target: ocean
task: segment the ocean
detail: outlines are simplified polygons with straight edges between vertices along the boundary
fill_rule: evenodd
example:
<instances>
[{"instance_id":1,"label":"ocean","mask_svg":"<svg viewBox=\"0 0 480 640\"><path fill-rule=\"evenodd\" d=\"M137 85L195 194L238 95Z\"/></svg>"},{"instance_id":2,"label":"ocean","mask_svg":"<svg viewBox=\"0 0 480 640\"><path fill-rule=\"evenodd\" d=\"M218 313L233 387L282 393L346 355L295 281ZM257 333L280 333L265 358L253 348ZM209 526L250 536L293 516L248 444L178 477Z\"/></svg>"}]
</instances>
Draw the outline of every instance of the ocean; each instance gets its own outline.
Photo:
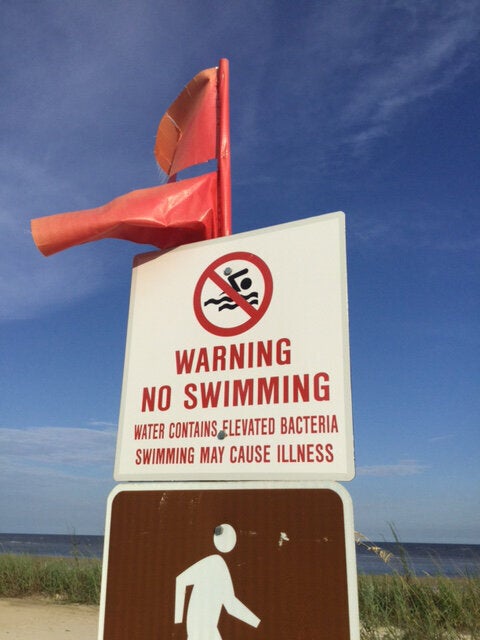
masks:
<instances>
[{"instance_id":1,"label":"ocean","mask_svg":"<svg viewBox=\"0 0 480 640\"><path fill-rule=\"evenodd\" d=\"M462 544L408 543L402 543L401 546L409 567L417 576L436 575L440 574L448 577L469 576L480 576L480 545ZM0 554L30 555L41 556L102 558L104 540L103 536L95 535L14 534L0 533ZM396 543L387 542L369 543L369 545L376 545L386 551L395 554L386 564L376 554L361 546L356 545L357 569L359 574L380 575L387 575L397 571L403 573L402 553Z\"/></svg>"}]
</instances>

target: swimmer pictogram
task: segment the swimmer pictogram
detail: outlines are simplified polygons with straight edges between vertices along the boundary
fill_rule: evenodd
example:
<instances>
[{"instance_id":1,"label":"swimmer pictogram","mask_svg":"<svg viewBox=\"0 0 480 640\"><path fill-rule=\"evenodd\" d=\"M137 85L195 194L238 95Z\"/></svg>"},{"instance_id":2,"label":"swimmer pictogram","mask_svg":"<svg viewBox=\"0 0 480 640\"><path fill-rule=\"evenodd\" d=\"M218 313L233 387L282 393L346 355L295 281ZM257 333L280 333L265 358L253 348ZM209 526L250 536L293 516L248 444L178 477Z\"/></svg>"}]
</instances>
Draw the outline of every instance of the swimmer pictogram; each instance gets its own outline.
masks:
<instances>
[{"instance_id":1,"label":"swimmer pictogram","mask_svg":"<svg viewBox=\"0 0 480 640\"><path fill-rule=\"evenodd\" d=\"M243 299L252 305L258 305L258 291L252 291L247 294L243 295L241 290L249 290L252 286L252 280L248 277L243 278L238 284L238 279L248 273L249 269L245 268L233 273L231 267L226 267L224 270L224 275L227 276L227 280L236 292L241 294ZM217 298L210 298L202 304L205 306L212 304L218 305L218 311L237 309L238 305L230 296L224 294Z\"/></svg>"},{"instance_id":2,"label":"swimmer pictogram","mask_svg":"<svg viewBox=\"0 0 480 640\"><path fill-rule=\"evenodd\" d=\"M221 336L230 336L242 333L253 327L263 317L269 306L273 291L273 280L270 270L265 262L256 255L246 252L234 252L221 257L216 260L205 269L199 279L194 292L194 311L199 322L208 332Z\"/></svg>"}]
</instances>

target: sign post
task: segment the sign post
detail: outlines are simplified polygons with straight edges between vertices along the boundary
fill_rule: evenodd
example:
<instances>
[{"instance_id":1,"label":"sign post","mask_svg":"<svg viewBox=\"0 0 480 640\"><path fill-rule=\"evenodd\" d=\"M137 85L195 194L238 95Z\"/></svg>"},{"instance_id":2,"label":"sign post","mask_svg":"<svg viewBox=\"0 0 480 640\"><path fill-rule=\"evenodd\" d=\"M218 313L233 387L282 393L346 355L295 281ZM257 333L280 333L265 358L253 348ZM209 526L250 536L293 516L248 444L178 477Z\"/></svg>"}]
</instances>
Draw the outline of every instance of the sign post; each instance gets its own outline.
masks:
<instances>
[{"instance_id":1,"label":"sign post","mask_svg":"<svg viewBox=\"0 0 480 640\"><path fill-rule=\"evenodd\" d=\"M352 480L354 473L353 440L350 389L344 214L334 213L266 229L179 247L169 252L138 255L134 262L115 472L117 481L135 481L117 487L109 498L98 640L162 637L183 640L327 638L331 640L359 640L359 632L352 504L347 492L333 480Z\"/></svg>"}]
</instances>

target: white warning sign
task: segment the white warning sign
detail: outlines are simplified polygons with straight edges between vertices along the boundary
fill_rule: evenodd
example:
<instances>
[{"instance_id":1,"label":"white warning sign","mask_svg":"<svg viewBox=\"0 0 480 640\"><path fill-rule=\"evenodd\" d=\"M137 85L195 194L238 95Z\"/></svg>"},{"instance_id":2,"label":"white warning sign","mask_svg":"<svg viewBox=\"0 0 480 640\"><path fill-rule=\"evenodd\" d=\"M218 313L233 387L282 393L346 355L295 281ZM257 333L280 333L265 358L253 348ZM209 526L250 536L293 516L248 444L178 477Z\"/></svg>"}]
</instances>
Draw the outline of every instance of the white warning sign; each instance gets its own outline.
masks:
<instances>
[{"instance_id":1,"label":"white warning sign","mask_svg":"<svg viewBox=\"0 0 480 640\"><path fill-rule=\"evenodd\" d=\"M226 238L184 246L164 254L157 252L138 256L134 266L115 473L116 480L195 479L239 479L301 477L348 480L354 476L348 334L344 215L336 213Z\"/></svg>"}]
</instances>

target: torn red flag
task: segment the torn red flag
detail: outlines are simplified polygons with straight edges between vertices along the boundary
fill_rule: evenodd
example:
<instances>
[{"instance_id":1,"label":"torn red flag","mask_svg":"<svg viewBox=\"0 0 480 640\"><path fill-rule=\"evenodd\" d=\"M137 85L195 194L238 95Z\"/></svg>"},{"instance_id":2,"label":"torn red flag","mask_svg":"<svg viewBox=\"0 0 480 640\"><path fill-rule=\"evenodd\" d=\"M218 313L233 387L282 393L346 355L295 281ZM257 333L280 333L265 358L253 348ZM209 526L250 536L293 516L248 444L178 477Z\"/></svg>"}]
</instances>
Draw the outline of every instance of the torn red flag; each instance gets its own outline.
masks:
<instances>
[{"instance_id":1,"label":"torn red flag","mask_svg":"<svg viewBox=\"0 0 480 640\"><path fill-rule=\"evenodd\" d=\"M154 150L155 157L160 167L167 175L171 176L188 167L208 161L216 157L217 149L217 118L215 117L217 108L217 68L212 68L203 71L196 75L186 86L169 108L159 123Z\"/></svg>"},{"instance_id":2,"label":"torn red flag","mask_svg":"<svg viewBox=\"0 0 480 640\"><path fill-rule=\"evenodd\" d=\"M165 249L187 243L230 234L230 173L228 105L228 62L221 59L219 67L202 71L190 81L166 112L159 124L154 151L158 164L170 178L187 167L217 158L217 171L193 178L172 182L162 186L131 192L97 208L38 218L31 221L32 236L37 246L44 255L49 255L73 246L105 238L117 238L150 245Z\"/></svg>"},{"instance_id":3,"label":"torn red flag","mask_svg":"<svg viewBox=\"0 0 480 640\"><path fill-rule=\"evenodd\" d=\"M32 220L31 225L34 240L39 250L47 256L76 245L107 238L123 239L167 249L183 244L213 238L213 220L216 210L216 188L217 176L214 172L197 177L156 187L133 191L97 208L60 214Z\"/></svg>"}]
</instances>

